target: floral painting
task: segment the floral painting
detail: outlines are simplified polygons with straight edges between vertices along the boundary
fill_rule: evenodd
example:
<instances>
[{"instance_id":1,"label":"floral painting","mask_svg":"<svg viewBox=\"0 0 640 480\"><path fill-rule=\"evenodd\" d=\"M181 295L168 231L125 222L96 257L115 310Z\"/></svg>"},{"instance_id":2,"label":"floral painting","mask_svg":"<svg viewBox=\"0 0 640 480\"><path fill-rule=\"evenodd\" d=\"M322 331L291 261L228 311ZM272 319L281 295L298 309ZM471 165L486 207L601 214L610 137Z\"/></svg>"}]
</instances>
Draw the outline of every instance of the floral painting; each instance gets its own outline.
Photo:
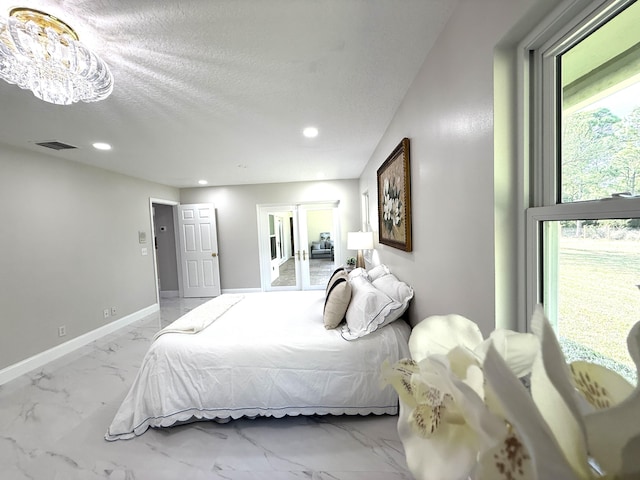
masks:
<instances>
[{"instance_id":1,"label":"floral painting","mask_svg":"<svg viewBox=\"0 0 640 480\"><path fill-rule=\"evenodd\" d=\"M379 242L406 251L411 251L411 218L410 185L409 139L405 137L377 171L378 191Z\"/></svg>"}]
</instances>

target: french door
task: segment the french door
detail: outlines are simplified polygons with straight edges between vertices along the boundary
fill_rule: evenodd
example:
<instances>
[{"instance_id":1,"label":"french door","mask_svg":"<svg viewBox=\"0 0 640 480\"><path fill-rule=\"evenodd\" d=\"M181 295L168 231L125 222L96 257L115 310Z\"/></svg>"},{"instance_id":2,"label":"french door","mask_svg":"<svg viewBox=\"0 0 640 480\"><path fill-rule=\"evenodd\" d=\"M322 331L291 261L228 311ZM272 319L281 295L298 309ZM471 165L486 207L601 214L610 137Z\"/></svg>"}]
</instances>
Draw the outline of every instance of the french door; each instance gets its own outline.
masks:
<instances>
[{"instance_id":1,"label":"french door","mask_svg":"<svg viewBox=\"0 0 640 480\"><path fill-rule=\"evenodd\" d=\"M341 262L338 205L338 201L326 203L310 203L283 205L258 206L261 279L262 289L266 291L275 290L307 290L324 288L332 272Z\"/></svg>"}]
</instances>

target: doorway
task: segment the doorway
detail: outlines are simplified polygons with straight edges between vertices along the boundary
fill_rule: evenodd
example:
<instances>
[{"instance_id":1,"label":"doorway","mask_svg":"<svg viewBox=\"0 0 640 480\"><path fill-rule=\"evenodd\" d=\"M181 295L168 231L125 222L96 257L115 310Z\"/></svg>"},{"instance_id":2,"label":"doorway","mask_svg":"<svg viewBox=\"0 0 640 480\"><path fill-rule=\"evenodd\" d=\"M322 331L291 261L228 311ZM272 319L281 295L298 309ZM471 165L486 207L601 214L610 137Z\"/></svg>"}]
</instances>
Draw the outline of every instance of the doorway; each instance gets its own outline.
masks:
<instances>
[{"instance_id":1,"label":"doorway","mask_svg":"<svg viewBox=\"0 0 640 480\"><path fill-rule=\"evenodd\" d=\"M338 207L339 202L308 203L290 205L258 206L260 250L261 281L263 290L308 290L325 288L328 279L339 263L341 257L339 240L340 234Z\"/></svg>"},{"instance_id":2,"label":"doorway","mask_svg":"<svg viewBox=\"0 0 640 480\"><path fill-rule=\"evenodd\" d=\"M158 294L160 298L170 298L179 296L178 270L176 237L174 223L174 207L170 205L160 204L153 204L153 222L154 226L153 239L157 267L156 275L158 290Z\"/></svg>"},{"instance_id":3,"label":"doorway","mask_svg":"<svg viewBox=\"0 0 640 480\"><path fill-rule=\"evenodd\" d=\"M153 242L154 267L156 287L156 300L159 304L161 298L182 297L213 297L221 294L215 208L212 204L181 205L179 202L150 198L151 229Z\"/></svg>"}]
</instances>

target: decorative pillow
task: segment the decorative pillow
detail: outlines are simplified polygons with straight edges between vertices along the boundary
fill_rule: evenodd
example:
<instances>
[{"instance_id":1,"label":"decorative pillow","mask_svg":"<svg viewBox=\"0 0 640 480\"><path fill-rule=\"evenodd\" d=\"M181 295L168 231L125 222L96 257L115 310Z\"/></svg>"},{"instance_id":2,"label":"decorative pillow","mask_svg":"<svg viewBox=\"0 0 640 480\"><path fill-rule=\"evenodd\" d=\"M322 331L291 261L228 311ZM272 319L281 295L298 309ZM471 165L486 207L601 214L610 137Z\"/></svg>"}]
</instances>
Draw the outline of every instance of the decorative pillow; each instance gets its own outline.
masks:
<instances>
[{"instance_id":1,"label":"decorative pillow","mask_svg":"<svg viewBox=\"0 0 640 480\"><path fill-rule=\"evenodd\" d=\"M323 315L324 325L326 329L334 329L341 323L344 318L350 302L352 293L352 289L345 271L344 275L339 274L339 278L335 280L329 289L325 301Z\"/></svg>"},{"instance_id":2,"label":"decorative pillow","mask_svg":"<svg viewBox=\"0 0 640 480\"><path fill-rule=\"evenodd\" d=\"M395 314L396 310L401 309L402 304L394 300L385 293L378 289L363 276L359 275L351 279L352 297L346 313L346 324L342 330L342 337L348 340L354 340L368 334L398 318L399 316Z\"/></svg>"},{"instance_id":3,"label":"decorative pillow","mask_svg":"<svg viewBox=\"0 0 640 480\"><path fill-rule=\"evenodd\" d=\"M408 307L410 302L414 295L413 289L406 283L398 280L396 276L390 273L377 278L372 283L374 286L402 305L402 308L395 310L390 316L392 317L387 323L397 319L405 312Z\"/></svg>"},{"instance_id":4,"label":"decorative pillow","mask_svg":"<svg viewBox=\"0 0 640 480\"><path fill-rule=\"evenodd\" d=\"M347 275L347 273L344 267L337 267L339 268L335 269L328 281L326 289L326 291L327 295L333 283L339 278L339 274L342 274Z\"/></svg>"},{"instance_id":5,"label":"decorative pillow","mask_svg":"<svg viewBox=\"0 0 640 480\"><path fill-rule=\"evenodd\" d=\"M370 280L372 282L381 276L389 274L390 272L389 268L385 265L381 264L375 267L374 267L367 272Z\"/></svg>"}]
</instances>

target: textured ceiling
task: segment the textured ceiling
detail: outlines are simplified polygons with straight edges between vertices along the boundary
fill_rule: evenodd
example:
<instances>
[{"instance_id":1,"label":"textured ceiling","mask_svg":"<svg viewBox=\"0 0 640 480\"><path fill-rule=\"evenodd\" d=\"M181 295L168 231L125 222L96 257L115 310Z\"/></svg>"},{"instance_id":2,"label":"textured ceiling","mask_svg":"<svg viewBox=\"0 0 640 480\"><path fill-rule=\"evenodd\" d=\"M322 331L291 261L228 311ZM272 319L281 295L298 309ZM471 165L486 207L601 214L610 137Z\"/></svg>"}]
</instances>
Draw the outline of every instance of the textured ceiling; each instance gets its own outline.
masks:
<instances>
[{"instance_id":1,"label":"textured ceiling","mask_svg":"<svg viewBox=\"0 0 640 480\"><path fill-rule=\"evenodd\" d=\"M45 11L69 23L78 33L81 41L96 51L110 67L115 79L114 92L106 101L58 106L39 101L30 92L0 81L0 142L177 187L195 186L198 179L207 179L210 185L222 185L358 178L430 49L458 0L274 0L178 1L130 0L28 1L21 4L0 0L0 14L5 16L11 6L27 6ZM74 145L78 149L56 152L37 146L35 142L54 140ZM317 126L321 134L315 139L305 139L300 132L307 125ZM97 141L109 142L114 148L108 152L95 151L90 145Z\"/></svg>"}]
</instances>

